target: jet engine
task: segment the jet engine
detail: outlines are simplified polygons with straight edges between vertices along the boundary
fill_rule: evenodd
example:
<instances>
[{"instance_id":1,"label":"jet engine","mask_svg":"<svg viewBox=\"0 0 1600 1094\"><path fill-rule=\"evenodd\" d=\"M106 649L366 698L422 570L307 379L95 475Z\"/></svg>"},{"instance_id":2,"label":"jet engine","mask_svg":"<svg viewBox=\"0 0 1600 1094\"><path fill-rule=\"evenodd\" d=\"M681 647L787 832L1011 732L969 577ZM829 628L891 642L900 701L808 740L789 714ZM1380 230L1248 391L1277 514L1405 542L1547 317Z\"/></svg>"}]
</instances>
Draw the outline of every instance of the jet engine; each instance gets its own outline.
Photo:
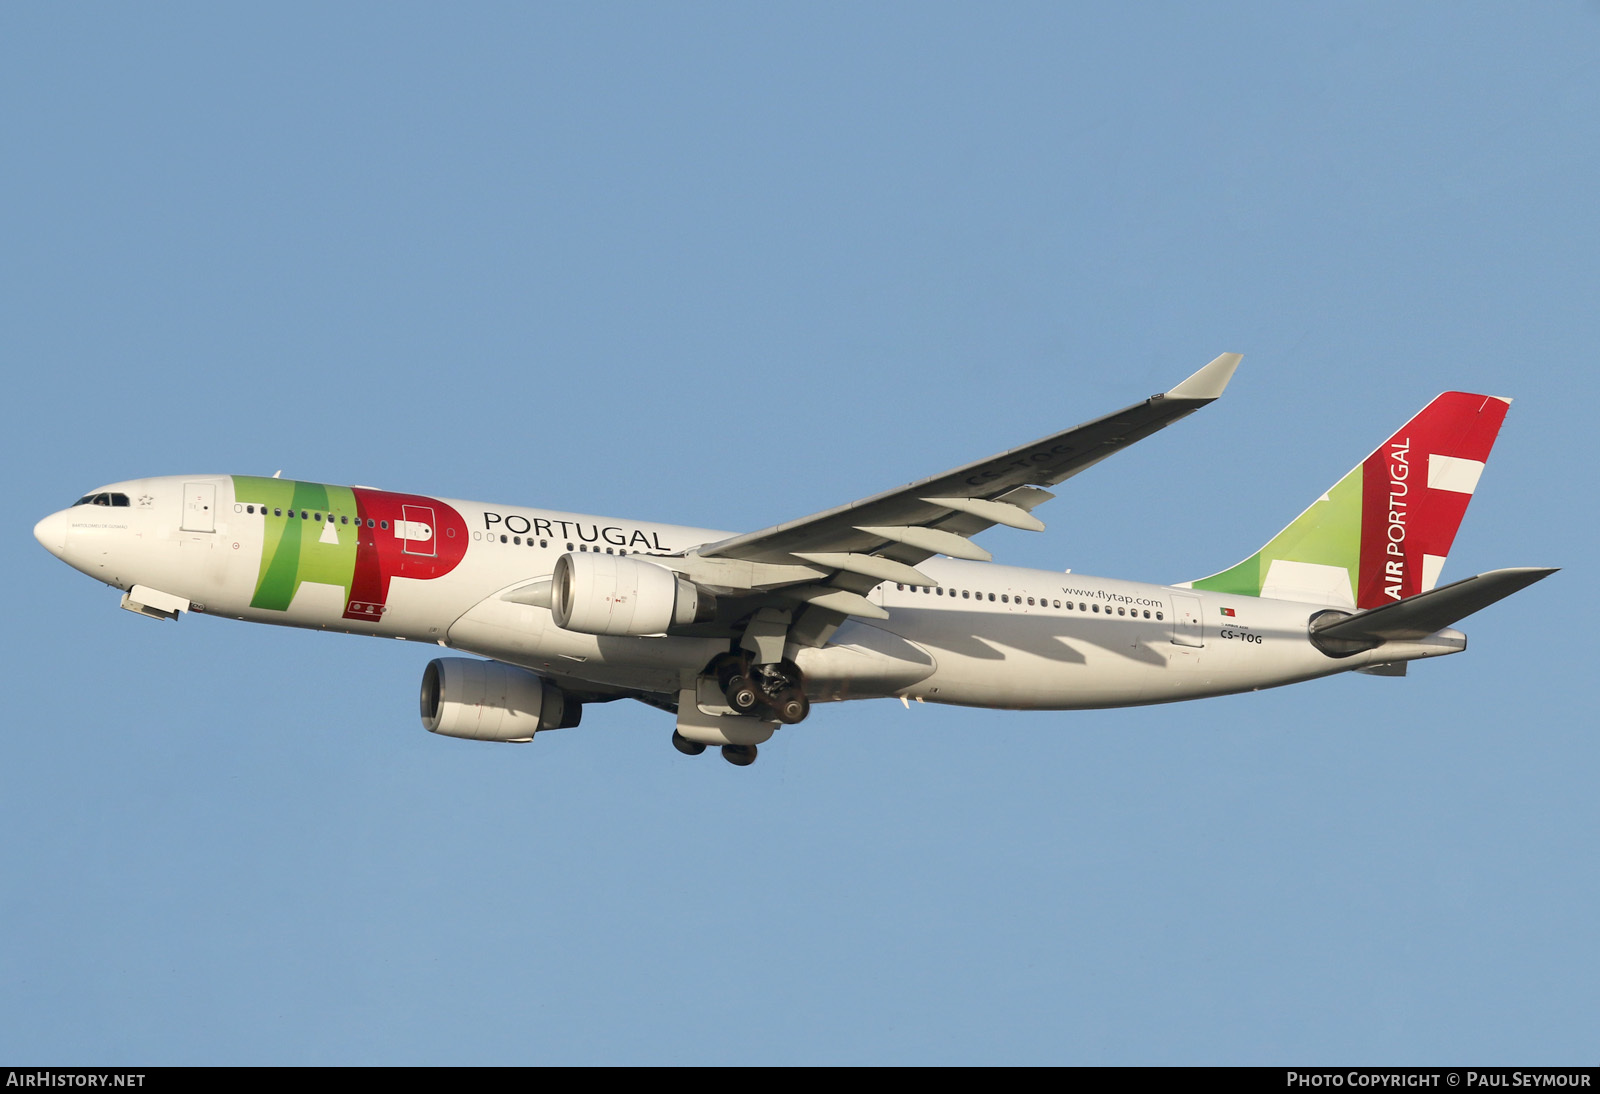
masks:
<instances>
[{"instance_id":1,"label":"jet engine","mask_svg":"<svg viewBox=\"0 0 1600 1094\"><path fill-rule=\"evenodd\" d=\"M430 732L464 739L509 742L530 742L537 731L577 726L581 716L582 705L568 700L562 690L535 674L499 662L462 658L439 658L428 663L423 676L420 699L422 723Z\"/></svg>"},{"instance_id":2,"label":"jet engine","mask_svg":"<svg viewBox=\"0 0 1600 1094\"><path fill-rule=\"evenodd\" d=\"M595 635L659 635L670 626L704 621L715 613L715 599L675 573L659 565L624 556L569 552L557 559L552 578L552 611L555 622L563 629Z\"/></svg>"}]
</instances>

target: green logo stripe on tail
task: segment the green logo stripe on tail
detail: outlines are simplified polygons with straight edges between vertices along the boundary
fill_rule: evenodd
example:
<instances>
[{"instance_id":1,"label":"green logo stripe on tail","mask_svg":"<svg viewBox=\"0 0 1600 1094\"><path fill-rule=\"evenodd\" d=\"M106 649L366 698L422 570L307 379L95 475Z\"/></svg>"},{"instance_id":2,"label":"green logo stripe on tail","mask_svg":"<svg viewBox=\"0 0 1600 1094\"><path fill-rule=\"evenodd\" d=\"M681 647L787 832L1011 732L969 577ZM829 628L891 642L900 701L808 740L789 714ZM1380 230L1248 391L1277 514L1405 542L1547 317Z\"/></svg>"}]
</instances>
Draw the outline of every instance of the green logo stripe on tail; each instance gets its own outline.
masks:
<instances>
[{"instance_id":1,"label":"green logo stripe on tail","mask_svg":"<svg viewBox=\"0 0 1600 1094\"><path fill-rule=\"evenodd\" d=\"M1352 603L1360 559L1361 540L1363 467L1357 466L1254 555L1227 570L1192 582L1192 588L1241 595L1260 596L1273 561L1281 561L1339 568L1349 574Z\"/></svg>"}]
</instances>

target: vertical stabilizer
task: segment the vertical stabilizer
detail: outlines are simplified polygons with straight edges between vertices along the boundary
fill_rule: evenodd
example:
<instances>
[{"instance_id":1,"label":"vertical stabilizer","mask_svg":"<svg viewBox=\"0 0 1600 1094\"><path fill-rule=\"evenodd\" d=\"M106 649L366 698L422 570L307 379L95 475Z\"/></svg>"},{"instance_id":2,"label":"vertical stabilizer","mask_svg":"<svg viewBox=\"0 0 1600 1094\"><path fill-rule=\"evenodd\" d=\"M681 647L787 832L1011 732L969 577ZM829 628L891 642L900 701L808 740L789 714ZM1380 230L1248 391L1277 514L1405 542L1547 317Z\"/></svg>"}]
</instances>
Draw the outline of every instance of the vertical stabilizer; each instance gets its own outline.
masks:
<instances>
[{"instance_id":1,"label":"vertical stabilizer","mask_svg":"<svg viewBox=\"0 0 1600 1094\"><path fill-rule=\"evenodd\" d=\"M1435 399L1255 554L1225 571L1186 584L1198 589L1365 609L1391 603L1434 588L1510 403L1507 398L1448 391Z\"/></svg>"}]
</instances>

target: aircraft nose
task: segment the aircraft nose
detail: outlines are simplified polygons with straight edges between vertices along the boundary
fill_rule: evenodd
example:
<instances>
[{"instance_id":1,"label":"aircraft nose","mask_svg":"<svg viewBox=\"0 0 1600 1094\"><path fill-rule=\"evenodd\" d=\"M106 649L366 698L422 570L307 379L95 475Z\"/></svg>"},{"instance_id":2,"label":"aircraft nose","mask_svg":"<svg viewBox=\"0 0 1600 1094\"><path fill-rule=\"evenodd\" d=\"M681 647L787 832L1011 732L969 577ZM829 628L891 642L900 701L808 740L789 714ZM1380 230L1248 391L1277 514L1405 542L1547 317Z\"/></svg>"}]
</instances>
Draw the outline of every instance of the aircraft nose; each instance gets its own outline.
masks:
<instances>
[{"instance_id":1,"label":"aircraft nose","mask_svg":"<svg viewBox=\"0 0 1600 1094\"><path fill-rule=\"evenodd\" d=\"M49 551L58 558L62 557L65 551L66 535L70 518L68 512L63 510L46 517L35 525L34 534L37 540Z\"/></svg>"}]
</instances>

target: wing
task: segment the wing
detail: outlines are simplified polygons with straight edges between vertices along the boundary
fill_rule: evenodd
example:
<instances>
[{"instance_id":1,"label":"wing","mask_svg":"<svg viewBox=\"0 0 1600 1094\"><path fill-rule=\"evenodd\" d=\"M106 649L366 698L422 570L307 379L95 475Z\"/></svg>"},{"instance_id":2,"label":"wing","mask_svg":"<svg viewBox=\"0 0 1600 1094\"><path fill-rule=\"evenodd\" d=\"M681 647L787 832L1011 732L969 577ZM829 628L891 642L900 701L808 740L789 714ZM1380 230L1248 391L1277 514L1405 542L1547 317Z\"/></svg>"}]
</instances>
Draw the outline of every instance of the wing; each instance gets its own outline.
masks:
<instances>
[{"instance_id":1,"label":"wing","mask_svg":"<svg viewBox=\"0 0 1600 1094\"><path fill-rule=\"evenodd\" d=\"M684 568L696 581L732 592L767 592L832 613L882 618L887 614L862 595L883 581L932 586L938 583L914 567L932 555L988 561L991 555L971 541L972 536L996 524L1031 530L1045 527L1030 511L1053 495L1042 487L1055 485L1219 398L1241 359L1239 354L1223 354L1170 390L1106 416L979 461L852 503L762 530L699 546L683 555Z\"/></svg>"}]
</instances>

